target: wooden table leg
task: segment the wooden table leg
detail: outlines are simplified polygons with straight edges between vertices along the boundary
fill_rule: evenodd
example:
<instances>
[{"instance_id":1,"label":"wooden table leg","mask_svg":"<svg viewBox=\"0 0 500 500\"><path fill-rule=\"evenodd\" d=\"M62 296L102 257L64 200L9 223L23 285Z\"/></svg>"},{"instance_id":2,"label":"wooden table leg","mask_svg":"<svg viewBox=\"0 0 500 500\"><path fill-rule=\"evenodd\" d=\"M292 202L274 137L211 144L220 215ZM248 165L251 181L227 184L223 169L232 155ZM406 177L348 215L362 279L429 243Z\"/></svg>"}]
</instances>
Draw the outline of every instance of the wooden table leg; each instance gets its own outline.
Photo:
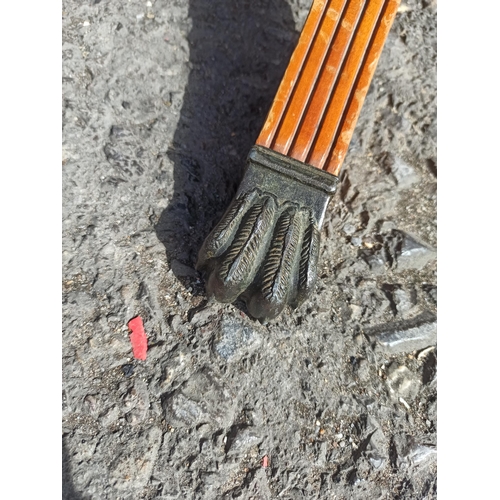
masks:
<instances>
[{"instance_id":1,"label":"wooden table leg","mask_svg":"<svg viewBox=\"0 0 500 500\"><path fill-rule=\"evenodd\" d=\"M276 318L287 304L296 308L312 291L316 280L320 233L327 205L335 190L339 173L381 52L399 5L399 0L315 0L258 139L249 154L245 174L234 200L218 224L204 242L199 254L198 269L207 271L207 292L221 302L232 302L238 298L245 300L250 314L261 320Z\"/></svg>"}]
</instances>

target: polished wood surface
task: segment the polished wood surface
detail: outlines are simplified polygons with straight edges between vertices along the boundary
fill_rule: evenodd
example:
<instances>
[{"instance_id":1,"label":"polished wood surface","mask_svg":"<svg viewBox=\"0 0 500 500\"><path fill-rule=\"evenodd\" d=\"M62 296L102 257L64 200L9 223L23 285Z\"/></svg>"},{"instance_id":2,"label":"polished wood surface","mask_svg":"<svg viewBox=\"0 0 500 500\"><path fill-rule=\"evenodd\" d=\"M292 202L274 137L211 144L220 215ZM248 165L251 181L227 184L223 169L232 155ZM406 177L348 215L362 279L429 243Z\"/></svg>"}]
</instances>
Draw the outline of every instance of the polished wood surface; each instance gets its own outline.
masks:
<instances>
[{"instance_id":1,"label":"polished wood surface","mask_svg":"<svg viewBox=\"0 0 500 500\"><path fill-rule=\"evenodd\" d=\"M348 148L357 120L385 41L401 0L314 0L310 12L265 123L256 143L338 176Z\"/></svg>"}]
</instances>

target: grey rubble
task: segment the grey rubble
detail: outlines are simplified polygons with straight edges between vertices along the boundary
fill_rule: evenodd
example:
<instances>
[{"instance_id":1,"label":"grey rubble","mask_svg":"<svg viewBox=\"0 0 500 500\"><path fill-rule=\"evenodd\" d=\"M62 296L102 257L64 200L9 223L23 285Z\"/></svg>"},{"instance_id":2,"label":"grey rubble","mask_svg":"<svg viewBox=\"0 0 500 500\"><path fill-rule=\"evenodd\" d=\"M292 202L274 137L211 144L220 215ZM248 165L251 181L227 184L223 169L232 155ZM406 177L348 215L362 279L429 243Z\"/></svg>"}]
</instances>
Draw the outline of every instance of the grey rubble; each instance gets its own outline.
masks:
<instances>
[{"instance_id":1,"label":"grey rubble","mask_svg":"<svg viewBox=\"0 0 500 500\"><path fill-rule=\"evenodd\" d=\"M313 299L264 326L248 317L242 304L222 305L206 301L202 277L194 269L197 250L232 198L240 179L245 158L259 131L310 6L310 0L245 1L239 0L63 1L63 8L63 482L65 499L370 499L436 499L436 404L437 352L435 348L436 282L436 2L403 1L377 69L342 172L340 189L329 207L322 236L319 281ZM133 360L126 322L141 314L150 341L147 361Z\"/></svg>"}]
</instances>

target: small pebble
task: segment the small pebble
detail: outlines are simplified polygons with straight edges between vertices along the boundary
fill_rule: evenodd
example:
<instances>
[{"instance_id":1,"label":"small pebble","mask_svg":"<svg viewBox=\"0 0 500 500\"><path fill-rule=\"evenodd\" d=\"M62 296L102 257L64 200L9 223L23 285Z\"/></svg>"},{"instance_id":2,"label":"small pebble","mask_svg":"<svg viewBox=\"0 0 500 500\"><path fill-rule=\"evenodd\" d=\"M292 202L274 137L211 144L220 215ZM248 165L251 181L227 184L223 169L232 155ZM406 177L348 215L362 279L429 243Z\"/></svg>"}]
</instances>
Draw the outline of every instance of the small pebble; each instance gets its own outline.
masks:
<instances>
[{"instance_id":1,"label":"small pebble","mask_svg":"<svg viewBox=\"0 0 500 500\"><path fill-rule=\"evenodd\" d=\"M400 403L404 405L408 411L409 409L410 411L410 407L409 404L403 399L405 398L399 397L399 399Z\"/></svg>"},{"instance_id":2,"label":"small pebble","mask_svg":"<svg viewBox=\"0 0 500 500\"><path fill-rule=\"evenodd\" d=\"M130 377L134 374L134 365L130 364L126 364L121 367L123 373L125 377L129 378Z\"/></svg>"},{"instance_id":3,"label":"small pebble","mask_svg":"<svg viewBox=\"0 0 500 500\"><path fill-rule=\"evenodd\" d=\"M354 224L346 224L343 229L344 233L348 235L351 235L356 232L356 226L352 225Z\"/></svg>"}]
</instances>

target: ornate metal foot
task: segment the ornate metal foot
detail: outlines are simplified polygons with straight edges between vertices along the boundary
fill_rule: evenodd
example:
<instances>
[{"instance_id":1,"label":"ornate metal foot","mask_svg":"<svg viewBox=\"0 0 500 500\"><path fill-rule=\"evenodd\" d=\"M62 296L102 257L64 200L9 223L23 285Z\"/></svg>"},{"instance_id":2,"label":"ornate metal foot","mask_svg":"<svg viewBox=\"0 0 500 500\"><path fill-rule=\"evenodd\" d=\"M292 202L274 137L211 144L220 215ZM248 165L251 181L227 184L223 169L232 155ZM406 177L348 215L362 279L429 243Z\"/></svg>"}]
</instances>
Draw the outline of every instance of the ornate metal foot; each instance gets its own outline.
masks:
<instances>
[{"instance_id":1,"label":"ornate metal foot","mask_svg":"<svg viewBox=\"0 0 500 500\"><path fill-rule=\"evenodd\" d=\"M244 300L251 315L259 320L268 320L277 317L286 305L296 307L304 301L313 288L316 280L320 233L327 205L336 187L338 177L263 147L254 145L248 157L246 171L235 198L221 220L206 239L199 253L197 268L207 272L207 292L221 302L228 303L240 298Z\"/></svg>"}]
</instances>

